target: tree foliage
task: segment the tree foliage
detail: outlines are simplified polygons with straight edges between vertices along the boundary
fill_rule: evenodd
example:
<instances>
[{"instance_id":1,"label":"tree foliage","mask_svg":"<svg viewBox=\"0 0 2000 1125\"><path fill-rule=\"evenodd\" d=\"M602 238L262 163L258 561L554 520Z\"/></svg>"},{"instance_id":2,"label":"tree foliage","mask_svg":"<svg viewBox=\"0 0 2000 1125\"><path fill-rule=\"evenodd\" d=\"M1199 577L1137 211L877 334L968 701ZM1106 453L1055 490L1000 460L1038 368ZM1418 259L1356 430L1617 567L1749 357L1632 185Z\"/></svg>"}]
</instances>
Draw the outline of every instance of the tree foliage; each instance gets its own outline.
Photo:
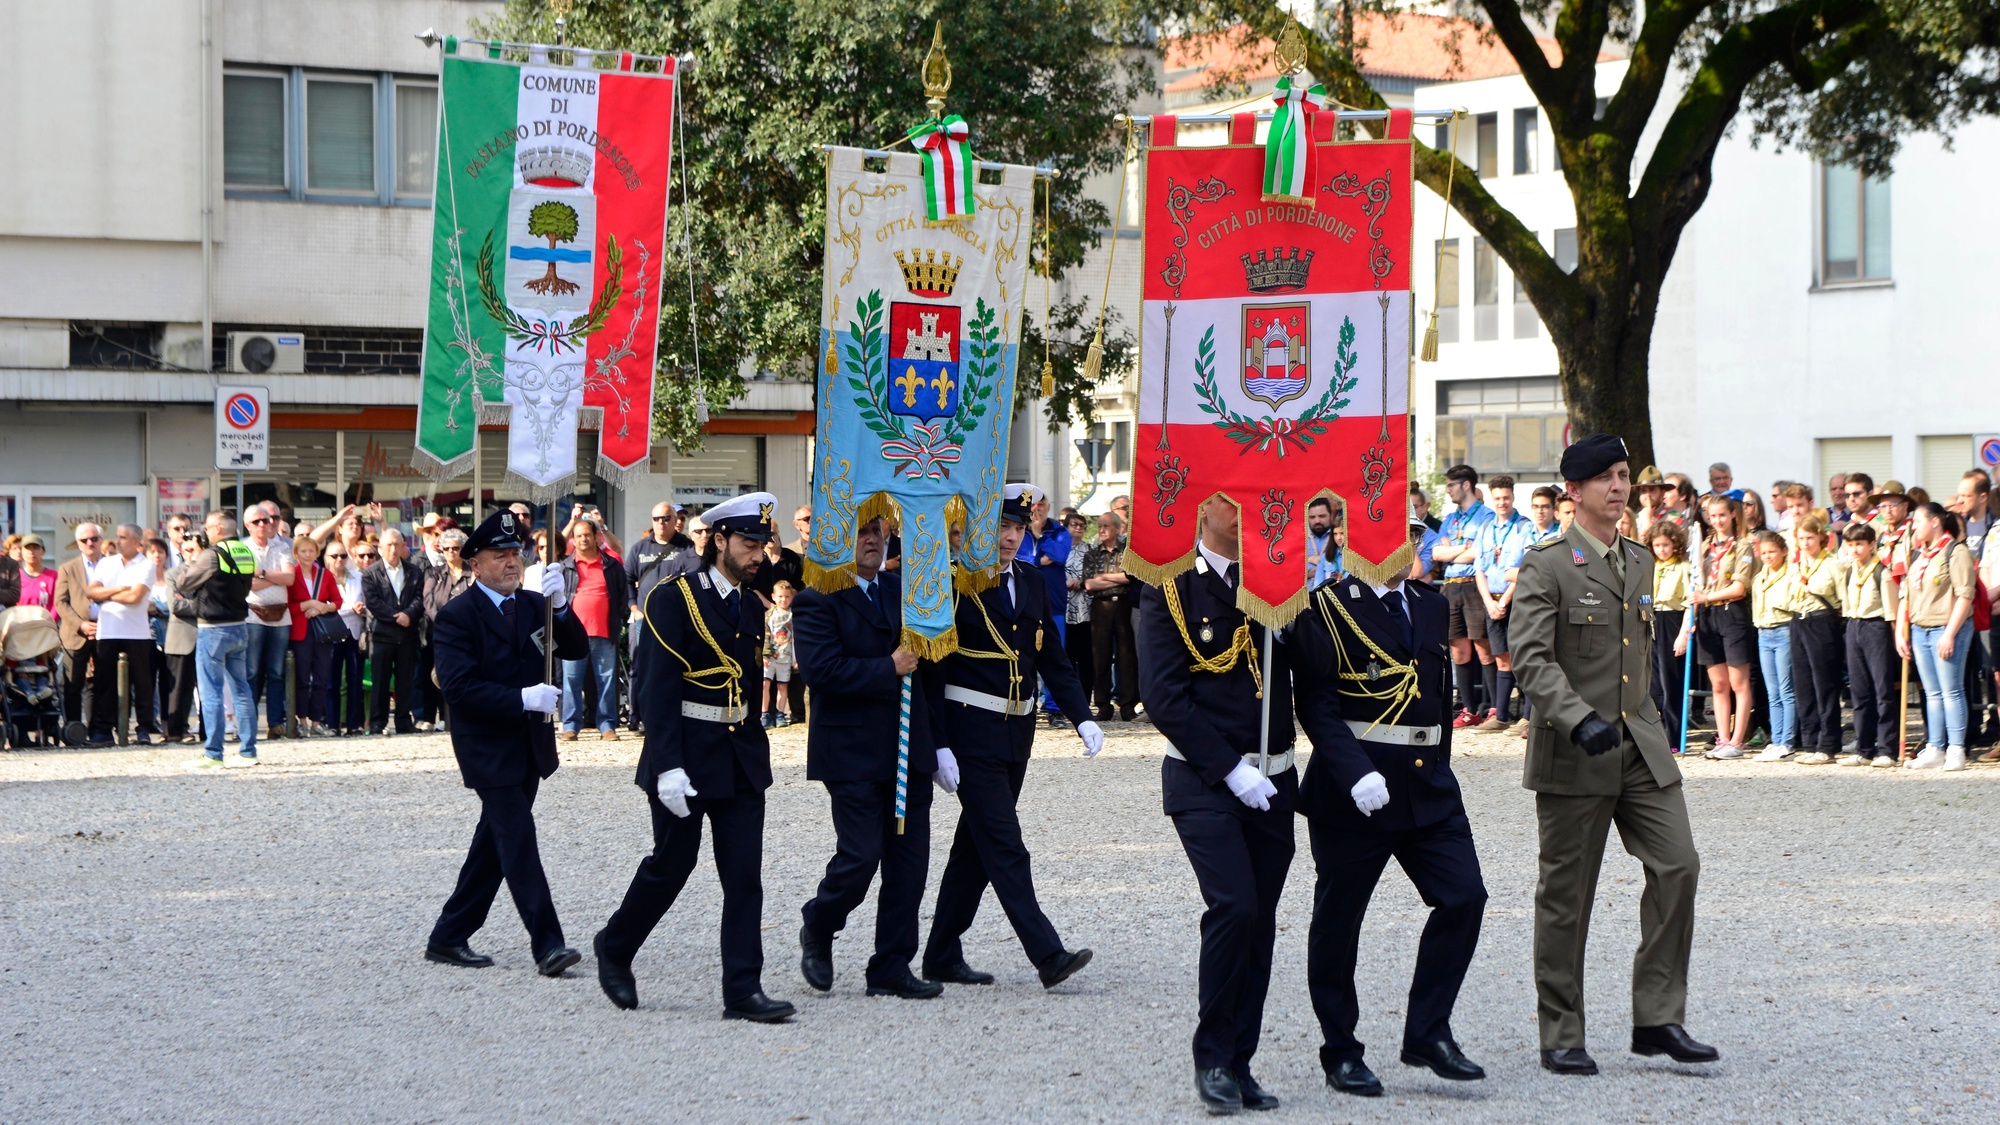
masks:
<instances>
[{"instance_id":1,"label":"tree foliage","mask_svg":"<svg viewBox=\"0 0 2000 1125\"><path fill-rule=\"evenodd\" d=\"M1053 162L1064 174L1054 182L1052 251L1057 275L1079 264L1110 217L1082 192L1087 175L1115 168L1122 152L1111 122L1145 86L1147 68L1109 36L1111 0L1010 0L1005 4L962 4L924 0L582 0L569 15L568 42L583 47L699 56L684 88L679 160L685 160L685 190L675 185L663 288L657 431L685 450L701 444L693 409L696 378L717 410L741 391L740 369L747 361L784 375L811 377L819 325L825 199L824 142L886 147L927 116L919 68L940 18L955 76L946 111L966 116L979 157L1021 163ZM493 31L515 41L551 41L553 17L543 0L511 0ZM1088 400L1075 382L1076 364L1059 365L1059 403Z\"/></svg>"}]
</instances>

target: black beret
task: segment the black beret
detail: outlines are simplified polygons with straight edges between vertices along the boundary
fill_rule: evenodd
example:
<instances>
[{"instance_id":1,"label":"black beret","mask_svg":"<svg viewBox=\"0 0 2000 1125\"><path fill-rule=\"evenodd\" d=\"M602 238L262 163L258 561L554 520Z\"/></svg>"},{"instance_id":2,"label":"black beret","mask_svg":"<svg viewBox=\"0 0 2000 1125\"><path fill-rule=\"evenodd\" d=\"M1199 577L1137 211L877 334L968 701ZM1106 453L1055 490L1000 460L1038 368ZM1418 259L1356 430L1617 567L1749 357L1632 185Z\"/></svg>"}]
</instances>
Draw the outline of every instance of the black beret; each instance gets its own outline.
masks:
<instances>
[{"instance_id":1,"label":"black beret","mask_svg":"<svg viewBox=\"0 0 2000 1125\"><path fill-rule=\"evenodd\" d=\"M1579 482L1591 479L1607 471L1617 464L1630 460L1623 438L1612 434L1593 434L1573 443L1564 451L1560 464L1560 474L1563 481Z\"/></svg>"},{"instance_id":2,"label":"black beret","mask_svg":"<svg viewBox=\"0 0 2000 1125\"><path fill-rule=\"evenodd\" d=\"M470 558L482 550L519 549L523 547L524 521L509 509L501 509L490 516L469 536L462 549L463 557Z\"/></svg>"}]
</instances>

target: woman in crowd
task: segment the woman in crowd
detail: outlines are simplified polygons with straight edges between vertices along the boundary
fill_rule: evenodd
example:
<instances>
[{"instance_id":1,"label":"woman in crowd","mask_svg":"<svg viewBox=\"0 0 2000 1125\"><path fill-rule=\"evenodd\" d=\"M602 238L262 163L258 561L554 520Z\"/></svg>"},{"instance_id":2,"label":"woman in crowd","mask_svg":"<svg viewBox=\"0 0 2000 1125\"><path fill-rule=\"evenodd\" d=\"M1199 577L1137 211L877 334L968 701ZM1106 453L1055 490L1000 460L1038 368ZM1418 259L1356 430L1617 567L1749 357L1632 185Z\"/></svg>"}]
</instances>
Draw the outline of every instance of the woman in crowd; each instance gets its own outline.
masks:
<instances>
[{"instance_id":1,"label":"woman in crowd","mask_svg":"<svg viewBox=\"0 0 2000 1125\"><path fill-rule=\"evenodd\" d=\"M1916 664L1925 692L1927 746L1907 764L1916 769L1939 768L1954 771L1965 769L1967 710L1963 684L1964 664L1971 646L1974 583L1972 557L1956 533L1957 517L1935 502L1913 507L1909 567L1902 588L1900 620L1908 631L1898 629L1898 654Z\"/></svg>"},{"instance_id":2,"label":"woman in crowd","mask_svg":"<svg viewBox=\"0 0 2000 1125\"><path fill-rule=\"evenodd\" d=\"M0 551L3 551L6 557L16 562L20 562L22 555L21 547L23 536L17 532L6 536L4 543L0 543Z\"/></svg>"},{"instance_id":3,"label":"woman in crowd","mask_svg":"<svg viewBox=\"0 0 2000 1125\"><path fill-rule=\"evenodd\" d=\"M1796 723L1801 764L1828 764L1840 754L1842 729L1840 699L1845 652L1841 606L1841 576L1832 552L1827 549L1827 527L1822 518L1794 495L1792 541L1796 557L1791 642Z\"/></svg>"},{"instance_id":4,"label":"woman in crowd","mask_svg":"<svg viewBox=\"0 0 2000 1125\"><path fill-rule=\"evenodd\" d=\"M337 613L341 604L339 585L319 559L321 544L310 535L294 536L294 553L297 575L287 595L291 612L290 646L294 659L298 724L302 735L330 735L336 733L328 703L335 643L325 639L315 639L311 619Z\"/></svg>"},{"instance_id":5,"label":"woman in crowd","mask_svg":"<svg viewBox=\"0 0 2000 1125\"><path fill-rule=\"evenodd\" d=\"M361 538L351 546L338 541L327 549L325 561L329 576L339 595L338 613L348 635L336 638L327 665L324 722L339 735L353 735L364 729L363 701L366 696L362 674L361 638L364 634L366 609L361 586L361 571L378 557L377 548Z\"/></svg>"},{"instance_id":6,"label":"woman in crowd","mask_svg":"<svg viewBox=\"0 0 2000 1125\"><path fill-rule=\"evenodd\" d=\"M1085 588L1083 565L1087 551L1079 547L1070 552L1065 562L1066 590L1066 617L1069 624L1064 642L1065 653L1081 675L1085 669L1094 669L1090 616L1092 596ZM1064 523L1074 545L1086 543L1089 520L1072 508L1065 512Z\"/></svg>"},{"instance_id":7,"label":"woman in crowd","mask_svg":"<svg viewBox=\"0 0 2000 1125\"><path fill-rule=\"evenodd\" d=\"M1669 517L1654 520L1650 528L1650 546L1655 558L1652 603L1655 677L1652 687L1655 704L1663 718L1667 734L1677 748L1684 750L1682 707L1686 693L1688 669L1686 661L1692 625L1686 614L1691 584L1691 569L1686 550L1686 531L1677 521Z\"/></svg>"},{"instance_id":8,"label":"woman in crowd","mask_svg":"<svg viewBox=\"0 0 2000 1125\"><path fill-rule=\"evenodd\" d=\"M447 603L470 588L474 581L473 574L462 558L463 546L468 538L468 534L454 524L437 535L437 548L444 564L432 567L426 574L423 604L426 621L434 621ZM440 699L437 722L448 726L449 718ZM593 521L592 526L601 529L601 523Z\"/></svg>"},{"instance_id":9,"label":"woman in crowd","mask_svg":"<svg viewBox=\"0 0 2000 1125\"><path fill-rule=\"evenodd\" d=\"M1761 495L1753 490L1745 489L1742 493L1741 505L1742 509L1739 534L1750 541L1759 532L1770 529L1770 521L1765 503Z\"/></svg>"},{"instance_id":10,"label":"woman in crowd","mask_svg":"<svg viewBox=\"0 0 2000 1125\"><path fill-rule=\"evenodd\" d=\"M1790 627L1795 605L1795 578L1788 564L1788 549L1782 536L1772 530L1757 531L1753 541L1759 565L1750 579L1750 608L1752 624L1756 627L1759 662L1769 694L1771 717L1771 743L1757 756L1758 761L1783 761L1793 753L1794 719L1793 652Z\"/></svg>"},{"instance_id":11,"label":"woman in crowd","mask_svg":"<svg viewBox=\"0 0 2000 1125\"><path fill-rule=\"evenodd\" d=\"M1711 529L1702 553L1699 585L1688 596L1694 607L1699 658L1707 668L1717 728L1716 745L1710 756L1720 759L1742 758L1751 718L1751 665L1757 654L1757 639L1746 602L1757 562L1740 534L1742 504L1726 496L1711 496L1702 507Z\"/></svg>"},{"instance_id":12,"label":"woman in crowd","mask_svg":"<svg viewBox=\"0 0 2000 1125\"><path fill-rule=\"evenodd\" d=\"M19 562L21 567L21 591L17 605L28 606L39 606L50 611L60 621L60 614L55 601L57 569L44 567L45 545L39 534L29 533L21 537Z\"/></svg>"}]
</instances>

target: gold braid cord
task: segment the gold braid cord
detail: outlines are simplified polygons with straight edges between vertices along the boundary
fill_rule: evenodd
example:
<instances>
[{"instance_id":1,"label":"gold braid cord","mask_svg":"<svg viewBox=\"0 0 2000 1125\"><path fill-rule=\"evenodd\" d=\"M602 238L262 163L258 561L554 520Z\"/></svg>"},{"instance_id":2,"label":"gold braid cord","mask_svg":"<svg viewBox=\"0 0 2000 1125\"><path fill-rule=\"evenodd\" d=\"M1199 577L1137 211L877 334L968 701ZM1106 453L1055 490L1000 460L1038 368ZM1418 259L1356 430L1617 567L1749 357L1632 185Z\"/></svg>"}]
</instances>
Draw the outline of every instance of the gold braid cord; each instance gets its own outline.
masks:
<instances>
[{"instance_id":1,"label":"gold braid cord","mask_svg":"<svg viewBox=\"0 0 2000 1125\"><path fill-rule=\"evenodd\" d=\"M692 590L692 582L684 575L671 584L679 588L686 603L690 618L698 634L711 648L720 662L717 666L697 671L687 659L665 642L653 625L649 605L644 615L648 629L659 643L684 666L683 680L708 690L725 690L730 708L742 704L741 682L742 666L729 656L707 628ZM649 604L651 596L662 587L656 586L647 598Z\"/></svg>"},{"instance_id":2,"label":"gold braid cord","mask_svg":"<svg viewBox=\"0 0 2000 1125\"><path fill-rule=\"evenodd\" d=\"M1339 694L1351 698L1387 701L1391 708L1376 719L1359 737L1366 739L1367 733L1383 723L1395 725L1412 700L1420 697L1418 663L1415 657L1406 662L1395 660L1360 627L1328 586L1318 593L1315 599L1336 650L1340 667L1338 679L1357 686L1370 685L1364 690L1350 690L1346 685L1337 689ZM1363 643L1380 666L1376 673L1356 669L1328 605ZM1385 675L1389 682L1379 687L1372 686Z\"/></svg>"},{"instance_id":3,"label":"gold braid cord","mask_svg":"<svg viewBox=\"0 0 2000 1125\"><path fill-rule=\"evenodd\" d=\"M1225 674L1232 670L1240 659L1247 660L1256 688L1256 698L1263 699L1263 684L1260 662L1256 657L1248 618L1238 626L1227 649L1213 657L1204 657L1197 648L1187 629L1176 583L1171 580L1162 586L1170 615L1187 650L1194 659L1189 668L1190 672Z\"/></svg>"},{"instance_id":4,"label":"gold braid cord","mask_svg":"<svg viewBox=\"0 0 2000 1125\"><path fill-rule=\"evenodd\" d=\"M974 599L996 648L993 652L973 649L960 642L956 651L960 655L977 659L1003 660L1008 663L1009 681L1008 700L1010 704L1019 702L1022 678L1019 671L1018 655L1009 643L1002 637L984 605L983 600L975 596Z\"/></svg>"}]
</instances>

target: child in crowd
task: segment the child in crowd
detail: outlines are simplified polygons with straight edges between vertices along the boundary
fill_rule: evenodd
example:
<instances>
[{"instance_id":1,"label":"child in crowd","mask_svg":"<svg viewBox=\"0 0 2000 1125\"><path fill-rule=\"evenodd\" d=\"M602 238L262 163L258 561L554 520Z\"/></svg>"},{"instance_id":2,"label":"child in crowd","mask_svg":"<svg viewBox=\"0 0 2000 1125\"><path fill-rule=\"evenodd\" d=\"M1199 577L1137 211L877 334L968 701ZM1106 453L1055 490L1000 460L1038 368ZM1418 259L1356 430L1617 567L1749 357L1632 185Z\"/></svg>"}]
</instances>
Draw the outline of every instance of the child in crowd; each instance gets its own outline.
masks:
<instances>
[{"instance_id":1,"label":"child in crowd","mask_svg":"<svg viewBox=\"0 0 2000 1125\"><path fill-rule=\"evenodd\" d=\"M1650 546L1655 559L1651 611L1653 628L1655 673L1652 693L1667 733L1676 748L1685 750L1682 709L1686 692L1688 669L1685 662L1692 627L1686 616L1691 576L1686 547L1686 532L1672 516L1655 520L1650 527Z\"/></svg>"},{"instance_id":2,"label":"child in crowd","mask_svg":"<svg viewBox=\"0 0 2000 1125\"><path fill-rule=\"evenodd\" d=\"M1849 554L1836 564L1845 624L1844 644L1856 734L1855 751L1839 758L1840 765L1894 766L1897 755L1898 731L1890 729L1900 711L1899 679L1900 665L1895 649L1893 621L1897 618L1899 589L1888 566L1877 556L1876 530L1863 520L1849 520L1842 535Z\"/></svg>"},{"instance_id":3,"label":"child in crowd","mask_svg":"<svg viewBox=\"0 0 2000 1125\"><path fill-rule=\"evenodd\" d=\"M762 723L767 728L789 726L791 719L788 713L787 688L795 663L795 651L793 646L791 605L796 591L789 581L781 580L774 585L772 596L773 606L766 615L766 654L764 674Z\"/></svg>"},{"instance_id":4,"label":"child in crowd","mask_svg":"<svg viewBox=\"0 0 2000 1125\"><path fill-rule=\"evenodd\" d=\"M1791 623L1796 602L1796 578L1788 563L1788 550L1783 538L1776 532L1765 530L1756 533L1754 540L1758 566L1749 583L1751 620L1756 629L1759 660L1769 695L1771 715L1771 742L1755 760L1769 762L1786 760L1793 752L1795 709Z\"/></svg>"},{"instance_id":5,"label":"child in crowd","mask_svg":"<svg viewBox=\"0 0 2000 1125\"><path fill-rule=\"evenodd\" d=\"M1841 681L1844 652L1840 606L1840 579L1837 565L1827 546L1827 526L1820 516L1809 509L1796 509L1792 532L1794 549L1794 612L1790 626L1796 725L1800 764L1816 765L1832 763L1841 751Z\"/></svg>"},{"instance_id":6,"label":"child in crowd","mask_svg":"<svg viewBox=\"0 0 2000 1125\"><path fill-rule=\"evenodd\" d=\"M1748 736L1752 710L1751 665L1757 654L1757 637L1746 602L1757 563L1747 544L1739 535L1740 503L1724 494L1706 498L1701 508L1711 530L1703 546L1698 583L1688 596L1695 611L1695 636L1699 658L1707 669L1717 729L1715 748L1708 756L1719 759L1741 759Z\"/></svg>"}]
</instances>

